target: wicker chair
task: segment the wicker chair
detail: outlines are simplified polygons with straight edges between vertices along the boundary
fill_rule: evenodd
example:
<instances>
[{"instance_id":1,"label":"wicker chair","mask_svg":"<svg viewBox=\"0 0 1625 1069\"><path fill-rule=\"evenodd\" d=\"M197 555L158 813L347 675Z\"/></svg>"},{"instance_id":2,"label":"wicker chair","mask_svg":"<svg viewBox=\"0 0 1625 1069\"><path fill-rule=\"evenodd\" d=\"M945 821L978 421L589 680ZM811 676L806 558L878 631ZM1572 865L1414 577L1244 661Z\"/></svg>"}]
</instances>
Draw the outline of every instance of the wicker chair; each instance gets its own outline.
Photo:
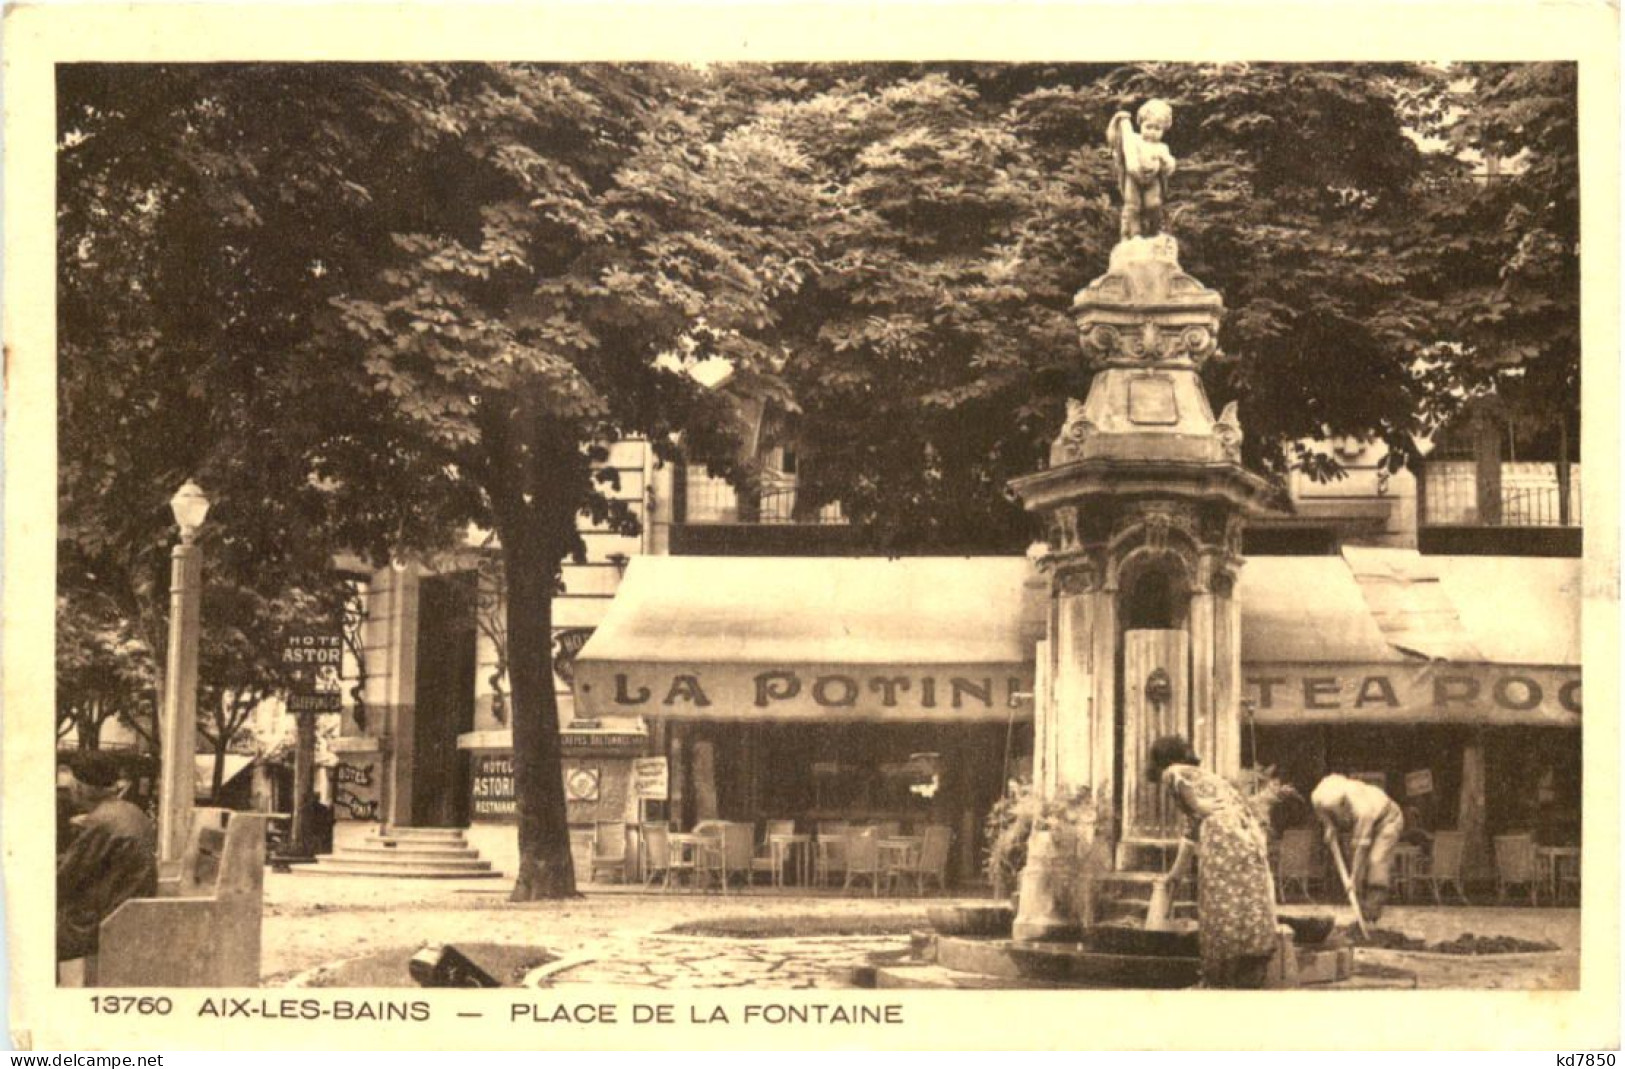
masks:
<instances>
[{"instance_id":1,"label":"wicker chair","mask_svg":"<svg viewBox=\"0 0 1625 1069\"><path fill-rule=\"evenodd\" d=\"M1319 880L1314 864L1316 838L1315 831L1308 829L1289 829L1282 833L1280 842L1278 867L1276 876L1279 900L1284 903L1287 899L1287 890L1293 883L1297 884L1306 901L1312 901L1311 884Z\"/></svg>"},{"instance_id":2,"label":"wicker chair","mask_svg":"<svg viewBox=\"0 0 1625 1069\"><path fill-rule=\"evenodd\" d=\"M1415 882L1428 885L1437 904L1442 904L1441 886L1453 886L1463 905L1470 905L1462 884L1462 873L1466 841L1465 833L1457 831L1440 831L1433 835L1431 854L1423 863L1413 878Z\"/></svg>"},{"instance_id":3,"label":"wicker chair","mask_svg":"<svg viewBox=\"0 0 1625 1069\"><path fill-rule=\"evenodd\" d=\"M873 827L857 828L847 828L845 839L845 874L843 890L850 889L856 879L869 879L873 892L878 897L882 875L880 864L877 832Z\"/></svg>"},{"instance_id":4,"label":"wicker chair","mask_svg":"<svg viewBox=\"0 0 1625 1069\"><path fill-rule=\"evenodd\" d=\"M1533 836L1527 833L1500 835L1494 838L1494 849L1496 873L1497 903L1502 905L1506 901L1508 889L1515 886L1527 886L1530 905L1538 905L1538 879Z\"/></svg>"}]
</instances>

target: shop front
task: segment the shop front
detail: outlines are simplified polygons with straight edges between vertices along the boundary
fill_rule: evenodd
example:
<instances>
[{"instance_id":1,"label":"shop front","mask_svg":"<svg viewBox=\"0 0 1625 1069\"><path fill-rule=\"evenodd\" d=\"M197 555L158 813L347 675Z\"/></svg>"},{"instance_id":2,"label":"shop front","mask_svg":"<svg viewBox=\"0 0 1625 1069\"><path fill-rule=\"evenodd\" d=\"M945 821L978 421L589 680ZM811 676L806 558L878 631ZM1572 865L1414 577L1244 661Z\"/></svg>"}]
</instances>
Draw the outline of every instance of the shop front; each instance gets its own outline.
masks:
<instances>
[{"instance_id":1,"label":"shop front","mask_svg":"<svg viewBox=\"0 0 1625 1069\"><path fill-rule=\"evenodd\" d=\"M663 815L680 829L713 819L765 826L767 821L791 821L804 833L831 822L895 825L905 831L945 824L954 834L949 870L953 879L971 879L979 864L981 822L1009 779L1030 763L1034 650L1042 625L1042 588L1024 559L766 559L673 557L634 560L610 611L576 661L576 705L586 715L636 714L651 724L651 751L665 758L670 775Z\"/></svg>"},{"instance_id":2,"label":"shop front","mask_svg":"<svg viewBox=\"0 0 1625 1069\"><path fill-rule=\"evenodd\" d=\"M1580 842L1582 682L1579 652L1578 562L1546 559L1428 558L1391 550L1401 574L1348 567L1335 558L1255 559L1249 563L1244 605L1244 762L1271 767L1305 797L1323 775L1336 771L1379 785L1405 809L1409 838L1423 844L1437 831L1459 831L1466 836L1465 876L1485 882L1494 876L1494 841L1500 836L1529 834L1543 848L1577 848ZM1281 825L1309 826L1309 807L1300 803L1277 815Z\"/></svg>"},{"instance_id":3,"label":"shop front","mask_svg":"<svg viewBox=\"0 0 1625 1069\"><path fill-rule=\"evenodd\" d=\"M792 819L803 832L827 821L950 825L956 838L952 875L969 880L979 867L981 822L1010 779L1031 774L1033 668L1047 600L1041 579L1025 559L761 559L684 557L635 560L608 615L577 659L576 704L585 716L636 715L649 725L649 753L663 757L670 774L666 804L640 814L684 828L712 819L753 823ZM1358 550L1340 557L1252 557L1240 574L1244 765L1271 766L1305 798L1324 774L1340 771L1376 782L1407 809L1413 829L1466 832L1469 877L1492 876L1494 836L1529 831L1545 846L1577 845L1579 832L1581 685L1576 562L1544 559L1424 558L1409 550ZM1308 826L1312 817L1305 803L1280 813L1281 824Z\"/></svg>"}]
</instances>

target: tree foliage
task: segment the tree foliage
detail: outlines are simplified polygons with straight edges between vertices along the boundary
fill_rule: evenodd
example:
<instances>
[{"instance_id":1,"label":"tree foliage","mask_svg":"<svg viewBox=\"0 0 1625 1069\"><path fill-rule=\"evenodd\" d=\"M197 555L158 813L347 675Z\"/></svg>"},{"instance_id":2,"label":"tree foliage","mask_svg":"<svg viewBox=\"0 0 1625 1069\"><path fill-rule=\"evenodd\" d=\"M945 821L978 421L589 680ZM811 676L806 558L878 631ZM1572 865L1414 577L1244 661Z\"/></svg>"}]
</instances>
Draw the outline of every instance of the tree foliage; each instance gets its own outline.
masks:
<instances>
[{"instance_id":1,"label":"tree foliage","mask_svg":"<svg viewBox=\"0 0 1625 1069\"><path fill-rule=\"evenodd\" d=\"M582 522L632 532L638 518L613 496L607 445L632 434L747 486L757 474L739 449L738 397L769 401L801 456L799 509L839 500L880 550L1008 551L1026 543L1029 522L1001 493L1008 478L1037 469L1063 415L1055 381L1084 394L1070 298L1104 267L1117 230L1103 133L1110 114L1158 95L1174 103L1172 220L1186 269L1226 296L1221 358L1205 371L1214 402L1240 401L1250 464L1334 475L1291 443L1341 434L1382 438L1402 465L1430 417L1480 380L1533 411L1556 391L1577 391L1577 214L1572 67L1541 66L856 64L763 66L328 64L60 68L61 588L85 624L66 646L73 664L96 661L94 636L131 632L161 661L169 493L195 475L217 503L205 533L221 655L205 658L205 685L248 694L268 637L294 619L336 612L332 553L342 547L374 559L457 544L469 523L496 531L503 556L522 860L516 898L572 892L550 663L550 606L565 560L583 555ZM1519 159L1515 180L1473 186L1456 160L1468 150ZM686 370L715 357L734 369L723 389L703 389Z\"/></svg>"}]
</instances>

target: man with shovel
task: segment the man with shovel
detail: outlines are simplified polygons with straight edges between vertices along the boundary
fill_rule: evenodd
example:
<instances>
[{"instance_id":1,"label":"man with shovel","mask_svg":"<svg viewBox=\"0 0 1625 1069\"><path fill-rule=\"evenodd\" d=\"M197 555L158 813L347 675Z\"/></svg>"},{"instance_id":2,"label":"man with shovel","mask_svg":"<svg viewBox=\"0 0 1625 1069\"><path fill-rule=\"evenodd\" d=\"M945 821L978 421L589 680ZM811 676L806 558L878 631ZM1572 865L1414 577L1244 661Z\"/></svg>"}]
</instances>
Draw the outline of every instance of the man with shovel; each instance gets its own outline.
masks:
<instances>
[{"instance_id":1,"label":"man with shovel","mask_svg":"<svg viewBox=\"0 0 1625 1069\"><path fill-rule=\"evenodd\" d=\"M1313 791L1310 802L1322 824L1326 844L1337 860L1341 874L1363 920L1375 924L1379 919L1389 893L1392 859L1404 829L1402 810L1384 791L1370 784L1335 773L1325 777ZM1353 856L1348 869L1344 871L1337 836L1344 831L1351 832Z\"/></svg>"}]
</instances>

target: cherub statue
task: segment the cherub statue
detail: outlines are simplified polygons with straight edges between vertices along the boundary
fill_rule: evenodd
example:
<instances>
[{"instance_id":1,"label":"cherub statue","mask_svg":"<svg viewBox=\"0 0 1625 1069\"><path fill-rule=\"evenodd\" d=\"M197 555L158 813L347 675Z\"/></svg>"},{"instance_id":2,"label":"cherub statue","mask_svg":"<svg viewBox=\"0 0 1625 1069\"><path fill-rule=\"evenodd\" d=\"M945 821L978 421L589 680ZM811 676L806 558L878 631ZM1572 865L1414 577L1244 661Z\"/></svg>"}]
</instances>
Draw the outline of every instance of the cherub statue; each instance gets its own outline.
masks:
<instances>
[{"instance_id":1,"label":"cherub statue","mask_svg":"<svg viewBox=\"0 0 1625 1069\"><path fill-rule=\"evenodd\" d=\"M1175 169L1175 160L1162 139L1173 120L1172 108L1165 100L1151 99L1138 110L1139 133L1135 131L1127 111L1118 111L1108 123L1107 140L1113 155L1114 174L1120 184L1123 200L1120 237L1124 240L1135 237L1152 237L1162 232L1162 211L1167 181Z\"/></svg>"}]
</instances>

